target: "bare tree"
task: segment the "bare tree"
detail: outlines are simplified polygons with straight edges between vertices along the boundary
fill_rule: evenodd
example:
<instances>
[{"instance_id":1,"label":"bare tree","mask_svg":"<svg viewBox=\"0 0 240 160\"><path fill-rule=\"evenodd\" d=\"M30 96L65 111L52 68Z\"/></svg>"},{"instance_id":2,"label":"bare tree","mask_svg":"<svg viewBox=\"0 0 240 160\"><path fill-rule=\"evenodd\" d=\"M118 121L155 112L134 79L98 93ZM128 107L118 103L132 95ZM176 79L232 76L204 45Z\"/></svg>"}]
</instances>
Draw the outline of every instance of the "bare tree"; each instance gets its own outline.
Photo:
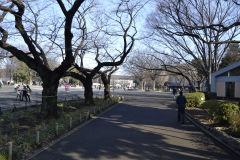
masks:
<instances>
[{"instance_id":1,"label":"bare tree","mask_svg":"<svg viewBox=\"0 0 240 160\"><path fill-rule=\"evenodd\" d=\"M86 51L95 53L96 66L91 69L84 67L82 62L81 65L75 64L75 68L79 72L70 72L66 74L75 78L80 80L83 84L85 89L84 95L86 104L92 104L94 103L93 99L92 82L93 77L104 67L118 66L122 64L127 56L131 51L134 45L137 32L136 26L135 24L135 20L139 12L143 8L143 4L138 1L136 3L132 3L128 1L121 0L117 5L117 9L113 11L114 15L107 15L109 25L105 25L102 27L100 29L101 34L98 33L95 39L93 40L92 45L88 46L89 50ZM110 48L109 45L112 45L113 42L107 43L107 45L97 38L104 33L105 39L109 39L113 41L117 38L120 38L118 42L122 43L122 45L119 49L115 47ZM115 49L115 51L111 50L113 48ZM114 26L114 28L109 26ZM84 55L85 53L81 54ZM83 58L83 56L80 57Z\"/></svg>"},{"instance_id":2,"label":"bare tree","mask_svg":"<svg viewBox=\"0 0 240 160\"><path fill-rule=\"evenodd\" d=\"M108 70L106 70L102 72L100 72L101 79L104 85L104 99L107 100L111 98L110 88L111 78L112 74L118 70L118 69L116 66L115 68L113 67Z\"/></svg>"},{"instance_id":3,"label":"bare tree","mask_svg":"<svg viewBox=\"0 0 240 160\"><path fill-rule=\"evenodd\" d=\"M226 25L231 22L236 22L239 17L238 11L233 3L229 1L215 0L184 0L180 1L170 0L159 2L156 11L148 18L150 28L155 34L150 38L153 42L151 45L149 42L148 46L157 53L161 55L163 59L169 57L176 62L190 66L197 67L192 64L192 60L199 60L203 61L197 65L201 68L208 83L208 90L210 89L211 77L211 73L217 70L224 54L230 43L234 41L239 33L238 26L230 27L232 28L227 30L219 28L221 27L214 24L219 24ZM158 43L163 47L167 48L171 51L167 53L154 46L153 43Z\"/></svg>"},{"instance_id":4,"label":"bare tree","mask_svg":"<svg viewBox=\"0 0 240 160\"><path fill-rule=\"evenodd\" d=\"M140 86L140 88L142 91L145 90L145 80L147 77L147 73L145 72L148 72L144 69L135 65L136 64L138 64L138 61L139 59L137 55L139 53L135 53L137 54L131 56L124 65L123 68L124 66L125 71L129 73L129 74L134 76L137 81L139 82Z\"/></svg>"},{"instance_id":5,"label":"bare tree","mask_svg":"<svg viewBox=\"0 0 240 160\"><path fill-rule=\"evenodd\" d=\"M53 1L44 1L38 0L34 1L16 0L3 0L0 4L0 38L0 47L9 52L18 59L26 64L30 68L38 73L43 83L42 100L42 112L49 117L57 117L57 91L59 80L64 74L72 65L75 57L72 46L73 46L72 41L74 37L72 30L72 26L74 17L82 4L85 0L75 0L72 5L66 3L61 0ZM47 55L47 51L42 47L46 43L47 39L40 36L50 33L54 28L48 26L49 22L54 22L54 17L51 17L49 9L47 8L51 6L55 8L56 7L60 8L62 13L53 13L53 16L61 15L63 30L55 33L58 34L65 34L62 40L64 43L63 60L59 66L53 70L49 67ZM23 51L23 50L15 45L15 40L18 40L25 44L28 49L28 52ZM60 51L55 50L55 53Z\"/></svg>"}]
</instances>

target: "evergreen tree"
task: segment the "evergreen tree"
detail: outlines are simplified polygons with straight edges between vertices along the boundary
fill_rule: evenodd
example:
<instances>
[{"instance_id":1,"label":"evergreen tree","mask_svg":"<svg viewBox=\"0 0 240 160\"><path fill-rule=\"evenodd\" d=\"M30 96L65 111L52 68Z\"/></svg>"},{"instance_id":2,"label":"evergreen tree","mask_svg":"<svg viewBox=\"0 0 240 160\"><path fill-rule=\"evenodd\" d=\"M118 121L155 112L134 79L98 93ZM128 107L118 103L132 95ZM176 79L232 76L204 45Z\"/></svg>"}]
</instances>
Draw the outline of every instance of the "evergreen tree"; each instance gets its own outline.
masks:
<instances>
[{"instance_id":1,"label":"evergreen tree","mask_svg":"<svg viewBox=\"0 0 240 160\"><path fill-rule=\"evenodd\" d=\"M223 68L232 64L236 62L240 61L240 51L239 44L237 43L233 43L229 45L229 48L226 54L222 59L220 66L220 68Z\"/></svg>"}]
</instances>

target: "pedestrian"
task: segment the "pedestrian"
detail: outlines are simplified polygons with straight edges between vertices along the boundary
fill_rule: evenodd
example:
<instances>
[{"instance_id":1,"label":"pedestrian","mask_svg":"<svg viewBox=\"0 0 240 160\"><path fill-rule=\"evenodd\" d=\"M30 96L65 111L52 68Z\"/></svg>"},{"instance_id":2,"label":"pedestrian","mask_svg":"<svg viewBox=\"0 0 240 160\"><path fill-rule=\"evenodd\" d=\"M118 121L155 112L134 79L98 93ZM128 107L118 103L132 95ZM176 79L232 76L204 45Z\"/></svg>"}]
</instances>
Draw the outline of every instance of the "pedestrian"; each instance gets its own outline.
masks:
<instances>
[{"instance_id":1,"label":"pedestrian","mask_svg":"<svg viewBox=\"0 0 240 160\"><path fill-rule=\"evenodd\" d=\"M176 88L173 88L173 99L175 100L176 99L176 95L177 91Z\"/></svg>"},{"instance_id":2,"label":"pedestrian","mask_svg":"<svg viewBox=\"0 0 240 160\"><path fill-rule=\"evenodd\" d=\"M27 87L27 97L29 102L31 102L30 95L32 91L30 87L29 86L28 84Z\"/></svg>"},{"instance_id":3,"label":"pedestrian","mask_svg":"<svg viewBox=\"0 0 240 160\"><path fill-rule=\"evenodd\" d=\"M66 84L65 87L65 91L69 92L69 88L70 88L68 84Z\"/></svg>"},{"instance_id":4,"label":"pedestrian","mask_svg":"<svg viewBox=\"0 0 240 160\"><path fill-rule=\"evenodd\" d=\"M182 125L184 123L185 119L185 109L187 101L186 100L185 96L183 96L183 92L181 91L180 90L180 95L177 97L176 102L178 106L178 121L181 121Z\"/></svg>"},{"instance_id":5,"label":"pedestrian","mask_svg":"<svg viewBox=\"0 0 240 160\"><path fill-rule=\"evenodd\" d=\"M21 99L23 102L23 98L24 96L27 103L28 99L27 92L27 87L24 83L22 94L22 99Z\"/></svg>"},{"instance_id":6,"label":"pedestrian","mask_svg":"<svg viewBox=\"0 0 240 160\"><path fill-rule=\"evenodd\" d=\"M20 102L22 98L22 92L20 88L20 85L17 85L16 89L17 99L19 98Z\"/></svg>"}]
</instances>

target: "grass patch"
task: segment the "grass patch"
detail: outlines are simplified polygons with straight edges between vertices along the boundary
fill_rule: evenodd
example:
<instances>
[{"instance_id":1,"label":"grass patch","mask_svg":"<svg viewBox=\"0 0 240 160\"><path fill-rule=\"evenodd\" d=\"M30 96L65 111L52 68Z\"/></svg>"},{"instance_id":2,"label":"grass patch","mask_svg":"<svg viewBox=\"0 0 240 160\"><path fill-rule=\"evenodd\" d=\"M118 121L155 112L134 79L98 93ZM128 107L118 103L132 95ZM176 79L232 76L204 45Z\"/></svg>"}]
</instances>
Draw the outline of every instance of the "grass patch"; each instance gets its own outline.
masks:
<instances>
[{"instance_id":1,"label":"grass patch","mask_svg":"<svg viewBox=\"0 0 240 160\"><path fill-rule=\"evenodd\" d=\"M96 98L94 106L86 106L83 99L75 100L71 100L58 103L58 107L59 119L46 119L42 118L40 111L40 104L26 109L19 109L15 112L7 111L0 115L0 160L1 160L8 156L6 152L7 147L6 145L9 141L13 141L13 146L14 159L21 159L28 153L39 147L44 145L55 139L59 136L67 132L90 118L96 114L103 111L112 105L118 102L118 98L113 98L109 101L105 101L102 99ZM37 136L36 132L38 131L40 132L39 141L38 145L36 142ZM58 130L56 133L56 127L57 126ZM71 122L71 128L69 127Z\"/></svg>"}]
</instances>

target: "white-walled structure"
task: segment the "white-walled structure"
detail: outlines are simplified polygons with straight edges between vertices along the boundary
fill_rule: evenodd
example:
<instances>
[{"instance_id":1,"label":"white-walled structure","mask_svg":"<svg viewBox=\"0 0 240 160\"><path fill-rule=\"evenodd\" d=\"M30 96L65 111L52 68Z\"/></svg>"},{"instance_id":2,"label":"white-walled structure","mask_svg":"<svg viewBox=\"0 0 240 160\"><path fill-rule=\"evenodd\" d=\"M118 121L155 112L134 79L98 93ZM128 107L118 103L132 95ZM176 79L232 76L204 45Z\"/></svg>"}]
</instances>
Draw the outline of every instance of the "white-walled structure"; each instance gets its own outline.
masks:
<instances>
[{"instance_id":1,"label":"white-walled structure","mask_svg":"<svg viewBox=\"0 0 240 160\"><path fill-rule=\"evenodd\" d=\"M212 92L216 93L218 97L238 98L240 98L240 61L221 69L216 72L212 73L211 86L211 92Z\"/></svg>"}]
</instances>

